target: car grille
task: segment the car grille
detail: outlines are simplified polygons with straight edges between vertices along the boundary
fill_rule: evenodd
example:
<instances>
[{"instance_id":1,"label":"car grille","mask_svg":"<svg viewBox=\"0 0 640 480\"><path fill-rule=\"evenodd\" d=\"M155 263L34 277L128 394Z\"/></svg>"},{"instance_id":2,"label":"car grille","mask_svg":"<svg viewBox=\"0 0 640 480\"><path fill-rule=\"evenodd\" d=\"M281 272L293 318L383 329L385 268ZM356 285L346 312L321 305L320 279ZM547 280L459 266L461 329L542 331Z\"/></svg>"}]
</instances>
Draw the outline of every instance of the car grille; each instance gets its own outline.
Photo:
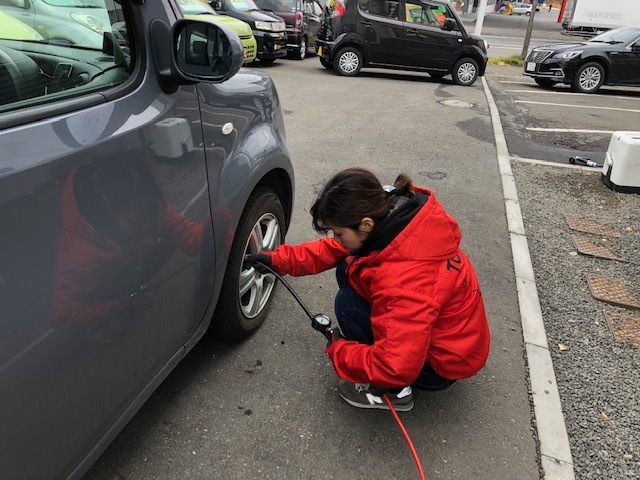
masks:
<instances>
[{"instance_id":1,"label":"car grille","mask_svg":"<svg viewBox=\"0 0 640 480\"><path fill-rule=\"evenodd\" d=\"M246 50L247 58L250 58L255 56L256 54L256 49L255 45L251 45L246 47L245 46Z\"/></svg>"},{"instance_id":2,"label":"car grille","mask_svg":"<svg viewBox=\"0 0 640 480\"><path fill-rule=\"evenodd\" d=\"M552 51L546 50L535 50L531 51L526 60L526 62L533 62L537 64L541 63L553 53Z\"/></svg>"}]
</instances>

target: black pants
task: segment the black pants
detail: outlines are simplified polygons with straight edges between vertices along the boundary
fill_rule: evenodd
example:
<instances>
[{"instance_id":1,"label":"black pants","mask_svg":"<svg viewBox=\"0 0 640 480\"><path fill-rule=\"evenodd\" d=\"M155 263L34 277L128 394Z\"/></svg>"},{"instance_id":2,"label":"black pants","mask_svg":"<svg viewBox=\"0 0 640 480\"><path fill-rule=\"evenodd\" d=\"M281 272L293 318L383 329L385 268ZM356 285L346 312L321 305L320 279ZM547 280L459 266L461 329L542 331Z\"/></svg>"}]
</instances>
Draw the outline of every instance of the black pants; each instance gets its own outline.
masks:
<instances>
[{"instance_id":1,"label":"black pants","mask_svg":"<svg viewBox=\"0 0 640 480\"><path fill-rule=\"evenodd\" d=\"M343 334L346 339L360 342L369 345L373 345L373 337L370 317L371 311L371 305L354 291L352 287L347 284L346 269L346 262L341 262L336 269L336 273L339 289L335 299L335 314ZM423 390L431 391L444 390L456 381L443 378L433 370L429 364L425 362L421 372L412 387Z\"/></svg>"}]
</instances>

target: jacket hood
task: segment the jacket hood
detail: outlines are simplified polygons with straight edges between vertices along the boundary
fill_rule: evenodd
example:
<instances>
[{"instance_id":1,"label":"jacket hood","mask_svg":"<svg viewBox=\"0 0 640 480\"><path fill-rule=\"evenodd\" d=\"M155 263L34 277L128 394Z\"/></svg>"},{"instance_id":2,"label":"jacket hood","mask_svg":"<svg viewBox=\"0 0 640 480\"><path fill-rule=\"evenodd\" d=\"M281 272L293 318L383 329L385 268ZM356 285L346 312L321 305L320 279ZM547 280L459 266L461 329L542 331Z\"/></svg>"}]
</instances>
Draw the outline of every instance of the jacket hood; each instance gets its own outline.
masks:
<instances>
[{"instance_id":1,"label":"jacket hood","mask_svg":"<svg viewBox=\"0 0 640 480\"><path fill-rule=\"evenodd\" d=\"M405 201L399 200L388 216L372 234L370 238L363 246L358 256L366 255L376 251L380 252L375 256L377 262L405 261L409 258L416 260L440 260L451 258L458 250L461 237L460 229L455 219L447 214L442 206L436 198L433 192L425 188L415 187L416 197Z\"/></svg>"}]
</instances>

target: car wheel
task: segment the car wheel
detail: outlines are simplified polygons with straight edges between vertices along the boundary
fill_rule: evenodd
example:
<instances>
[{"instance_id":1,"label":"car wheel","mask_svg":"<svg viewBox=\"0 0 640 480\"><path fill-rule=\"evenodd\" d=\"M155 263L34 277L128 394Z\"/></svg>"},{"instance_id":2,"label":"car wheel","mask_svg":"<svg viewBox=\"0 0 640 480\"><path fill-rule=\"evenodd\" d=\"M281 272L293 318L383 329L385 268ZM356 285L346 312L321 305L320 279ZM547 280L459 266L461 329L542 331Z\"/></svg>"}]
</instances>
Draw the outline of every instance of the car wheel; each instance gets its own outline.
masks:
<instances>
[{"instance_id":1,"label":"car wheel","mask_svg":"<svg viewBox=\"0 0 640 480\"><path fill-rule=\"evenodd\" d=\"M297 50L294 57L298 60L303 60L306 58L307 50L307 41L306 37L302 37L300 45L298 51Z\"/></svg>"},{"instance_id":2,"label":"car wheel","mask_svg":"<svg viewBox=\"0 0 640 480\"><path fill-rule=\"evenodd\" d=\"M525 14L526 16L530 16L531 14L531 12L526 12Z\"/></svg>"},{"instance_id":3,"label":"car wheel","mask_svg":"<svg viewBox=\"0 0 640 480\"><path fill-rule=\"evenodd\" d=\"M453 82L458 85L469 86L475 82L479 74L479 67L477 62L471 58L462 58L454 66L452 73Z\"/></svg>"},{"instance_id":4,"label":"car wheel","mask_svg":"<svg viewBox=\"0 0 640 480\"><path fill-rule=\"evenodd\" d=\"M545 88L549 88L557 84L558 82L549 79L543 78L534 78L534 81L540 86Z\"/></svg>"},{"instance_id":5,"label":"car wheel","mask_svg":"<svg viewBox=\"0 0 640 480\"><path fill-rule=\"evenodd\" d=\"M333 61L334 70L340 75L347 76L356 76L362 67L362 55L356 48L350 47L345 47L338 52Z\"/></svg>"},{"instance_id":6,"label":"car wheel","mask_svg":"<svg viewBox=\"0 0 640 480\"><path fill-rule=\"evenodd\" d=\"M242 215L232 246L218 303L212 323L213 332L224 340L237 341L244 339L260 327L265 317L276 285L276 277L272 274L262 274L253 268L243 269L243 262L245 255L258 253L267 250L274 250L284 241L285 221L282 204L277 195L271 189L261 188L252 194Z\"/></svg>"},{"instance_id":7,"label":"car wheel","mask_svg":"<svg viewBox=\"0 0 640 480\"><path fill-rule=\"evenodd\" d=\"M598 62L588 62L579 67L574 76L572 84L572 89L577 92L586 93L593 93L599 90L604 81L605 75L604 69Z\"/></svg>"},{"instance_id":8,"label":"car wheel","mask_svg":"<svg viewBox=\"0 0 640 480\"><path fill-rule=\"evenodd\" d=\"M322 57L318 57L320 58L320 62L323 67L329 70L334 70L333 63L326 59Z\"/></svg>"}]
</instances>

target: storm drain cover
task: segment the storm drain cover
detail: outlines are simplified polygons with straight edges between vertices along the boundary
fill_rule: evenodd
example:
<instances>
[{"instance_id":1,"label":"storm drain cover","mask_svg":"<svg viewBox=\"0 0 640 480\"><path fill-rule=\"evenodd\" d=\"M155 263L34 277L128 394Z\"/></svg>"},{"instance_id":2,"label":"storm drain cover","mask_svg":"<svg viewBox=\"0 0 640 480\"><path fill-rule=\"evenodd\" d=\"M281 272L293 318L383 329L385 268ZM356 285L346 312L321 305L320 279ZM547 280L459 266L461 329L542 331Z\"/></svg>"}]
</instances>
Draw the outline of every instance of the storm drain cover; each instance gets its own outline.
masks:
<instances>
[{"instance_id":1,"label":"storm drain cover","mask_svg":"<svg viewBox=\"0 0 640 480\"><path fill-rule=\"evenodd\" d=\"M472 108L474 105L471 103L463 101L450 99L445 99L447 100L442 100L438 102L442 104L442 105L455 107L462 108Z\"/></svg>"},{"instance_id":2,"label":"storm drain cover","mask_svg":"<svg viewBox=\"0 0 640 480\"><path fill-rule=\"evenodd\" d=\"M597 299L610 304L632 309L640 309L640 303L638 300L638 294L634 288L619 281L605 277L587 274L587 280L592 296Z\"/></svg>"},{"instance_id":3,"label":"storm drain cover","mask_svg":"<svg viewBox=\"0 0 640 480\"><path fill-rule=\"evenodd\" d=\"M572 240L577 251L584 255L625 262L629 262L628 261L613 254L605 244L603 244L602 240L595 239L588 237L572 235Z\"/></svg>"},{"instance_id":4,"label":"storm drain cover","mask_svg":"<svg viewBox=\"0 0 640 480\"><path fill-rule=\"evenodd\" d=\"M605 312L605 317L610 330L616 341L624 343L629 343L638 348L640 348L640 317L635 317L631 315L627 314L612 312Z\"/></svg>"},{"instance_id":5,"label":"storm drain cover","mask_svg":"<svg viewBox=\"0 0 640 480\"><path fill-rule=\"evenodd\" d=\"M613 237L618 238L622 236L620 232L616 230L608 223L600 220L590 219L574 216L565 216L565 219L570 229L583 232Z\"/></svg>"}]
</instances>

